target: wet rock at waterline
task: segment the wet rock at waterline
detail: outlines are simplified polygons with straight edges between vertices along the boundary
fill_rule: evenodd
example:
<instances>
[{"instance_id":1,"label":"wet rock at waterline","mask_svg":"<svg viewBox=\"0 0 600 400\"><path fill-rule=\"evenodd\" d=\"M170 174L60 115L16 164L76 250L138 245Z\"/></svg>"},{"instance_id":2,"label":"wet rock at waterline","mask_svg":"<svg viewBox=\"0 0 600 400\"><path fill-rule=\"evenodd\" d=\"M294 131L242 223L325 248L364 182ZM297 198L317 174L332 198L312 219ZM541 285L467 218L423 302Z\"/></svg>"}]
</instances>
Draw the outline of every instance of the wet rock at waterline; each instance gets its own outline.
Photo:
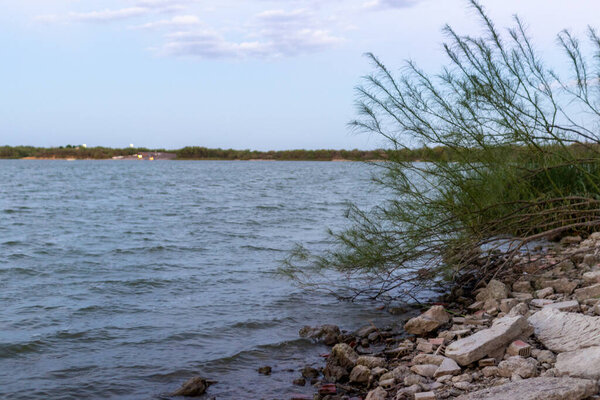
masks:
<instances>
[{"instance_id":1,"label":"wet rock at waterline","mask_svg":"<svg viewBox=\"0 0 600 400\"><path fill-rule=\"evenodd\" d=\"M217 383L216 381L208 380L204 378L200 377L194 377L184 383L181 388L171 394L173 396L197 397L203 395L210 386Z\"/></svg>"},{"instance_id":2,"label":"wet rock at waterline","mask_svg":"<svg viewBox=\"0 0 600 400\"><path fill-rule=\"evenodd\" d=\"M339 327L335 325L323 325L315 327L305 326L299 331L300 337L314 339L314 340L322 342L327 345L333 345L338 342L338 338L341 333Z\"/></svg>"},{"instance_id":3,"label":"wet rock at waterline","mask_svg":"<svg viewBox=\"0 0 600 400\"><path fill-rule=\"evenodd\" d=\"M264 375L270 375L272 371L272 367L268 366L265 366L258 368L258 373Z\"/></svg>"}]
</instances>

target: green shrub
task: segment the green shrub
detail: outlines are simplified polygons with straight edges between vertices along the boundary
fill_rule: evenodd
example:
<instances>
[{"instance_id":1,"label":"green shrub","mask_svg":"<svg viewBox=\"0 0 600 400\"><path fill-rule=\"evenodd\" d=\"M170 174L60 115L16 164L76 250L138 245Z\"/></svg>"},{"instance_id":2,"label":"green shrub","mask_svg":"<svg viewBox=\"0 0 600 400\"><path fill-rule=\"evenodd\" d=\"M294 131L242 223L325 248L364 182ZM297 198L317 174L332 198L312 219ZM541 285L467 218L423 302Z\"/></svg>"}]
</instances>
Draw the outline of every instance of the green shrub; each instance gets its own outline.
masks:
<instances>
[{"instance_id":1,"label":"green shrub","mask_svg":"<svg viewBox=\"0 0 600 400\"><path fill-rule=\"evenodd\" d=\"M521 21L515 16L515 26L500 34L479 3L473 0L469 3L477 12L485 29L481 37L461 36L447 25L444 30L449 41L443 46L449 63L436 75L428 75L410 61L399 74L391 72L377 57L369 54L375 70L357 89L359 118L350 125L357 130L382 136L389 142L388 163L382 163L376 181L393 194L389 202L367 212L352 207L349 214L354 225L348 230L334 234L338 246L322 256L312 257L302 249L292 253L285 270L304 282L314 274L332 269L358 278L350 296L404 298L444 287L459 277L476 275L480 280L510 264L511 256L536 240L573 232L585 234L600 226L600 179L599 136L596 128L600 114L600 63L589 61L582 52L579 41L565 30L558 35L559 43L567 56L572 76L564 78L545 66L535 51ZM600 56L600 39L590 27L589 34L595 57ZM418 144L426 163L406 159Z\"/></svg>"}]
</instances>

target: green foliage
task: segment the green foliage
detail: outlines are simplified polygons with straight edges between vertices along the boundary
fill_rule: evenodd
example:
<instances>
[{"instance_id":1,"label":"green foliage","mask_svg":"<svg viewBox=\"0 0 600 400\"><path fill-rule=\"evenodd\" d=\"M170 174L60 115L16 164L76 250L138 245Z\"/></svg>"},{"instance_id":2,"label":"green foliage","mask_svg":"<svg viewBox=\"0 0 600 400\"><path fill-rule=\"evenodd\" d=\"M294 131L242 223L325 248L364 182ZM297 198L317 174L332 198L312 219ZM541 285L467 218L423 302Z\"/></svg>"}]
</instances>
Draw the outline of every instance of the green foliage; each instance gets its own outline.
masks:
<instances>
[{"instance_id":1,"label":"green foliage","mask_svg":"<svg viewBox=\"0 0 600 400\"><path fill-rule=\"evenodd\" d=\"M593 51L592 62L582 53L579 41L565 30L558 35L559 44L567 56L571 73L566 79L545 66L535 51L521 21L515 16L515 26L501 35L478 2L473 0L469 3L476 11L485 29L481 37L461 36L447 25L444 30L449 41L443 46L449 63L436 75L428 75L409 60L400 74L393 73L376 57L369 54L375 70L357 89L359 118L351 124L356 130L381 136L389 142L389 162L380 164L381 172L376 179L392 196L389 202L367 212L353 208L349 215L355 224L348 230L334 234L339 246L321 257L308 258L301 252L291 254L287 269L303 282L314 273L333 269L359 278L353 295L407 297L443 287L459 277L474 276L481 278L508 265L514 254L536 240L573 232L585 234L600 227L600 138L597 129L600 112L600 39L590 27L589 36ZM429 163L412 162L401 156L416 144L429 151L441 151L440 156L424 157Z\"/></svg>"},{"instance_id":2,"label":"green foliage","mask_svg":"<svg viewBox=\"0 0 600 400\"><path fill-rule=\"evenodd\" d=\"M295 150L273 151L260 151L224 149L210 149L203 147L187 147L176 151L178 159L233 160L256 160L303 161L321 161L344 160L358 161L377 160L385 159L386 153L381 150L366 151L356 150Z\"/></svg>"},{"instance_id":3,"label":"green foliage","mask_svg":"<svg viewBox=\"0 0 600 400\"><path fill-rule=\"evenodd\" d=\"M109 159L116 156L128 156L136 154L139 152L146 152L151 151L145 148L132 148L116 149L104 147L90 147L86 148L77 146L67 145L54 148L44 148L28 146L0 146L0 159L38 158L59 159L75 158L76 159ZM163 152L165 150L152 150L154 151Z\"/></svg>"}]
</instances>

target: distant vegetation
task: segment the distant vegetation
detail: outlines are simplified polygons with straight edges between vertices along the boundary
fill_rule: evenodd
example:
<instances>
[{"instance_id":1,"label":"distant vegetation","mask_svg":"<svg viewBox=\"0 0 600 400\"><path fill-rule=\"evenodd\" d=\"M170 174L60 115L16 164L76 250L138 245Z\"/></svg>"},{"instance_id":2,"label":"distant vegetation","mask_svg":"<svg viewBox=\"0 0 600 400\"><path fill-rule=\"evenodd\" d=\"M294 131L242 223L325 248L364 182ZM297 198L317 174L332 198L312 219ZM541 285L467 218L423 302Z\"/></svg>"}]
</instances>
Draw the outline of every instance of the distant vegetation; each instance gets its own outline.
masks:
<instances>
[{"instance_id":1,"label":"distant vegetation","mask_svg":"<svg viewBox=\"0 0 600 400\"><path fill-rule=\"evenodd\" d=\"M252 159L300 161L300 160L313 161L350 160L355 161L378 160L387 158L386 152L382 150L365 151L359 150L300 150L266 151L239 150L227 149L211 149L203 147L186 147L176 151L177 159L204 159L227 160L248 160Z\"/></svg>"},{"instance_id":2,"label":"distant vegetation","mask_svg":"<svg viewBox=\"0 0 600 400\"><path fill-rule=\"evenodd\" d=\"M116 156L131 156L139 152L158 151L165 151L163 150L151 150L144 148L130 148L116 149L104 147L85 147L69 145L51 148L47 148L27 146L0 146L0 158L7 159L17 159L30 157L41 158L50 158L65 159L69 158L82 159L109 159Z\"/></svg>"},{"instance_id":3,"label":"distant vegetation","mask_svg":"<svg viewBox=\"0 0 600 400\"><path fill-rule=\"evenodd\" d=\"M54 148L45 148L26 146L0 146L0 158L9 159L32 158L50 158L65 159L69 158L82 159L108 159L119 156L130 156L142 152L166 152L175 153L178 160L250 160L255 159L289 161L323 161L342 160L359 161L395 159L400 158L407 161L451 161L453 157L451 150L442 147L413 149L385 150L310 150L258 151L250 150L212 149L204 147L187 147L177 150L173 150L138 148L130 148L116 149L104 147L86 147L68 145Z\"/></svg>"}]
</instances>

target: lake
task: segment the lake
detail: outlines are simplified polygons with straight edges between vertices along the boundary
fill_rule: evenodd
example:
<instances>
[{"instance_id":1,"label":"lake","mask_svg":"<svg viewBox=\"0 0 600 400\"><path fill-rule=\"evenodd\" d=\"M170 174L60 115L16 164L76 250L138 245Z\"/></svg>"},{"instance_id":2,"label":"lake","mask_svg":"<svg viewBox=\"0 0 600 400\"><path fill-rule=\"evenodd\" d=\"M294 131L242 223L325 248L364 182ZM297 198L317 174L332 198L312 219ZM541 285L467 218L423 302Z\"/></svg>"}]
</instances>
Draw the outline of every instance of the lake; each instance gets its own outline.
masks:
<instances>
[{"instance_id":1,"label":"lake","mask_svg":"<svg viewBox=\"0 0 600 400\"><path fill-rule=\"evenodd\" d=\"M382 200L384 195L369 181L373 168L363 163L179 161L65 161L1 160L0 165L0 397L15 399L89 399L93 398L158 399L198 374L219 381L208 393L219 398L284 398L293 393L313 393L313 387L293 387L292 380L300 376L299 370L307 364L322 365L318 355L328 349L297 336L301 326L333 323L352 330L372 321L390 321L394 319L371 304L341 303L331 296L303 290L278 273L281 262L297 242L319 252L331 245L325 229L344 227L348 200L368 209ZM271 376L258 375L256 368L267 364L274 368Z\"/></svg>"}]
</instances>

